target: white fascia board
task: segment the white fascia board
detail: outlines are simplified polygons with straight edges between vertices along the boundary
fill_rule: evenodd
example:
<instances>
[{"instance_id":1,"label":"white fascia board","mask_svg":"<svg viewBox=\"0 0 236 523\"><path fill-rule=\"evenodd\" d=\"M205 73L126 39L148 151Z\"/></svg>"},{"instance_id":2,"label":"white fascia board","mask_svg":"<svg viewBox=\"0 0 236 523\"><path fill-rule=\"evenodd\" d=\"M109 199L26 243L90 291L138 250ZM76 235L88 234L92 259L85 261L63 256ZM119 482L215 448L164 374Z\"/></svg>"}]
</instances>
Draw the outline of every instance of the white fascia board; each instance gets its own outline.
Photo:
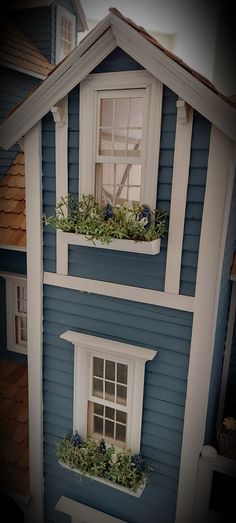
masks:
<instances>
[{"instance_id":1,"label":"white fascia board","mask_svg":"<svg viewBox=\"0 0 236 523\"><path fill-rule=\"evenodd\" d=\"M89 29L85 15L84 10L82 6L80 1L78 0L72 0L73 5L76 13L80 21L84 32L85 31Z\"/></svg>"},{"instance_id":2,"label":"white fascia board","mask_svg":"<svg viewBox=\"0 0 236 523\"><path fill-rule=\"evenodd\" d=\"M236 143L236 110L180 65L168 56L144 37L136 30L115 14L111 12L111 25L117 45L142 65L150 72L177 94L181 98L211 122Z\"/></svg>"},{"instance_id":3,"label":"white fascia board","mask_svg":"<svg viewBox=\"0 0 236 523\"><path fill-rule=\"evenodd\" d=\"M89 350L99 350L97 351L105 350L128 357L141 359L145 361L149 361L153 359L157 353L157 351L142 347L119 342L112 340L88 335L78 332L68 330L62 334L61 334L60 338L70 342L75 345L82 345L84 349Z\"/></svg>"},{"instance_id":4,"label":"white fascia board","mask_svg":"<svg viewBox=\"0 0 236 523\"><path fill-rule=\"evenodd\" d=\"M45 80L5 121L0 128L0 144L4 149L8 149L30 130L54 105L71 91L82 80L109 54L114 50L116 46L109 22L109 15L107 16L72 52Z\"/></svg>"},{"instance_id":5,"label":"white fascia board","mask_svg":"<svg viewBox=\"0 0 236 523\"><path fill-rule=\"evenodd\" d=\"M39 79L44 80L47 78L47 75L35 72L29 69L21 67L9 62L3 59L1 60L0 61L0 65L7 68L11 70L14 70L20 72L29 76L34 77Z\"/></svg>"}]
</instances>

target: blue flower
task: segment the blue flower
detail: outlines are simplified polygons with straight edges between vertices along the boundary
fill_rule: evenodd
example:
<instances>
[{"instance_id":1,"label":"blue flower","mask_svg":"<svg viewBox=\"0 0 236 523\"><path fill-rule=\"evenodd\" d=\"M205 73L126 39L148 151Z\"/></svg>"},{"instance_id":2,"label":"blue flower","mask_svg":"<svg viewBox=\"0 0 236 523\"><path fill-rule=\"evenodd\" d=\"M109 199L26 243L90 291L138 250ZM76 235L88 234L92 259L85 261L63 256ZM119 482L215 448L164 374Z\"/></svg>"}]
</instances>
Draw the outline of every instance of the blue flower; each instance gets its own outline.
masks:
<instances>
[{"instance_id":1,"label":"blue flower","mask_svg":"<svg viewBox=\"0 0 236 523\"><path fill-rule=\"evenodd\" d=\"M72 435L71 439L71 443L75 446L79 446L77 447L81 446L82 441L81 437L77 431Z\"/></svg>"},{"instance_id":2,"label":"blue flower","mask_svg":"<svg viewBox=\"0 0 236 523\"><path fill-rule=\"evenodd\" d=\"M131 457L131 463L138 469L136 470L141 470L143 465L143 461L144 461L141 454L136 454L132 456Z\"/></svg>"},{"instance_id":3,"label":"blue flower","mask_svg":"<svg viewBox=\"0 0 236 523\"><path fill-rule=\"evenodd\" d=\"M69 218L75 221L78 216L79 209L78 208L78 202L72 198L69 201L69 208L68 210Z\"/></svg>"},{"instance_id":4,"label":"blue flower","mask_svg":"<svg viewBox=\"0 0 236 523\"><path fill-rule=\"evenodd\" d=\"M100 451L105 452L106 450L105 440L103 439L101 439L100 442Z\"/></svg>"},{"instance_id":5,"label":"blue flower","mask_svg":"<svg viewBox=\"0 0 236 523\"><path fill-rule=\"evenodd\" d=\"M137 221L142 221L142 220L146 222L144 226L145 229L149 229L149 228L151 224L151 214L152 214L149 206L145 204L145 205L142 206L141 209L137 215Z\"/></svg>"},{"instance_id":6,"label":"blue flower","mask_svg":"<svg viewBox=\"0 0 236 523\"><path fill-rule=\"evenodd\" d=\"M103 211L103 216L105 221L109 220L108 219L113 217L113 210L111 204L107 203Z\"/></svg>"}]
</instances>

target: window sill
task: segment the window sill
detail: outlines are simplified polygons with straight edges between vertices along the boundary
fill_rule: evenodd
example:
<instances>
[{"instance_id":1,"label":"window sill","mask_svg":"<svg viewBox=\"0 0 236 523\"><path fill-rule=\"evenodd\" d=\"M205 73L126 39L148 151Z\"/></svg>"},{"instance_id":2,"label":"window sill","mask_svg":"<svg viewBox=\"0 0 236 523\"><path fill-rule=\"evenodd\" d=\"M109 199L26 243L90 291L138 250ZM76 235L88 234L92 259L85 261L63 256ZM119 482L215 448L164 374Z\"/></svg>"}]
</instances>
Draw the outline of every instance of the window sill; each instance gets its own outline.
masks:
<instances>
[{"instance_id":1,"label":"window sill","mask_svg":"<svg viewBox=\"0 0 236 523\"><path fill-rule=\"evenodd\" d=\"M64 468L73 472L80 475L82 477L86 477L92 480L92 481L96 481L112 488L137 498L141 497L142 494L146 486L146 482L145 482L138 488L136 492L132 491L132 490L121 486L117 484L112 482L95 476L91 476L87 474L82 474L79 470L79 469L69 467L69 466L64 463L60 461L58 463Z\"/></svg>"},{"instance_id":2,"label":"window sill","mask_svg":"<svg viewBox=\"0 0 236 523\"><path fill-rule=\"evenodd\" d=\"M119 239L112 239L111 243L105 244L98 240L88 240L85 235L60 231L59 232L64 241L68 245L76 245L90 247L101 248L103 249L121 251L135 253L151 255L157 255L160 251L161 238L149 242L147 241L143 241L137 242L133 240Z\"/></svg>"}]
</instances>

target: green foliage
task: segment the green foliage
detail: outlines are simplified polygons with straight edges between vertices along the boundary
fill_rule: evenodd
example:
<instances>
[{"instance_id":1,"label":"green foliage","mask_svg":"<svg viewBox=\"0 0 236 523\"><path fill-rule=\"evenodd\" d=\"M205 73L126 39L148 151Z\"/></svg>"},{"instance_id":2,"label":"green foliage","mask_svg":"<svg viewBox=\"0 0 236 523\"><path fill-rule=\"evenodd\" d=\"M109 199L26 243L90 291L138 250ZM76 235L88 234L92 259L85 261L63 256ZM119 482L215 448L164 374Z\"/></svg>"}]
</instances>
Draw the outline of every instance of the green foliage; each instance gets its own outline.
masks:
<instances>
[{"instance_id":1,"label":"green foliage","mask_svg":"<svg viewBox=\"0 0 236 523\"><path fill-rule=\"evenodd\" d=\"M166 211L159 210L151 211L149 206L145 204L129 206L127 203L121 206L112 206L108 204L104 207L99 206L92 195L83 196L81 201L78 202L69 195L58 203L55 210L55 216L44 217L45 224L58 228L65 232L71 232L84 235L90 240L96 239L108 244L112 241L112 238L125 239L130 239L136 241L150 241L164 236L166 229L166 221L167 215Z\"/></svg>"},{"instance_id":2,"label":"green foliage","mask_svg":"<svg viewBox=\"0 0 236 523\"><path fill-rule=\"evenodd\" d=\"M126 451L117 450L114 446L101 448L101 443L94 440L89 440L82 442L78 445L73 442L73 438L68 435L56 446L56 454L58 461L68 466L72 469L76 469L81 475L87 475L101 478L136 492L139 486L141 486L147 478L150 471L150 467L145 466L143 460L140 459L140 456L132 456L130 452Z\"/></svg>"}]
</instances>

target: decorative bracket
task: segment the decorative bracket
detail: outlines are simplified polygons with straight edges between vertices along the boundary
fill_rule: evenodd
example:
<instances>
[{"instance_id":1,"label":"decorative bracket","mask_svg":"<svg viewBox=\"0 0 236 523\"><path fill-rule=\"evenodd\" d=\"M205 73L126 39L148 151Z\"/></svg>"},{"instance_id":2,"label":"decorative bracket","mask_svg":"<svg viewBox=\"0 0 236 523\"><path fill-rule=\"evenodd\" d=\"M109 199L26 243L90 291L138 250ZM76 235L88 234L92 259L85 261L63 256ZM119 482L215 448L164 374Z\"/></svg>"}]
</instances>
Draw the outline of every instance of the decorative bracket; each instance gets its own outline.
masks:
<instances>
[{"instance_id":1,"label":"decorative bracket","mask_svg":"<svg viewBox=\"0 0 236 523\"><path fill-rule=\"evenodd\" d=\"M180 123L186 124L188 122L189 116L189 112L190 108L188 104L183 100L179 99L176 103L177 111L177 117Z\"/></svg>"},{"instance_id":2,"label":"decorative bracket","mask_svg":"<svg viewBox=\"0 0 236 523\"><path fill-rule=\"evenodd\" d=\"M23 137L19 139L17 143L18 143L19 146L21 151L24 152L24 137Z\"/></svg>"},{"instance_id":3,"label":"decorative bracket","mask_svg":"<svg viewBox=\"0 0 236 523\"><path fill-rule=\"evenodd\" d=\"M53 116L54 122L60 127L64 126L67 122L68 124L68 116L67 111L65 108L64 100L63 100L56 105L51 107L51 111Z\"/></svg>"}]
</instances>

